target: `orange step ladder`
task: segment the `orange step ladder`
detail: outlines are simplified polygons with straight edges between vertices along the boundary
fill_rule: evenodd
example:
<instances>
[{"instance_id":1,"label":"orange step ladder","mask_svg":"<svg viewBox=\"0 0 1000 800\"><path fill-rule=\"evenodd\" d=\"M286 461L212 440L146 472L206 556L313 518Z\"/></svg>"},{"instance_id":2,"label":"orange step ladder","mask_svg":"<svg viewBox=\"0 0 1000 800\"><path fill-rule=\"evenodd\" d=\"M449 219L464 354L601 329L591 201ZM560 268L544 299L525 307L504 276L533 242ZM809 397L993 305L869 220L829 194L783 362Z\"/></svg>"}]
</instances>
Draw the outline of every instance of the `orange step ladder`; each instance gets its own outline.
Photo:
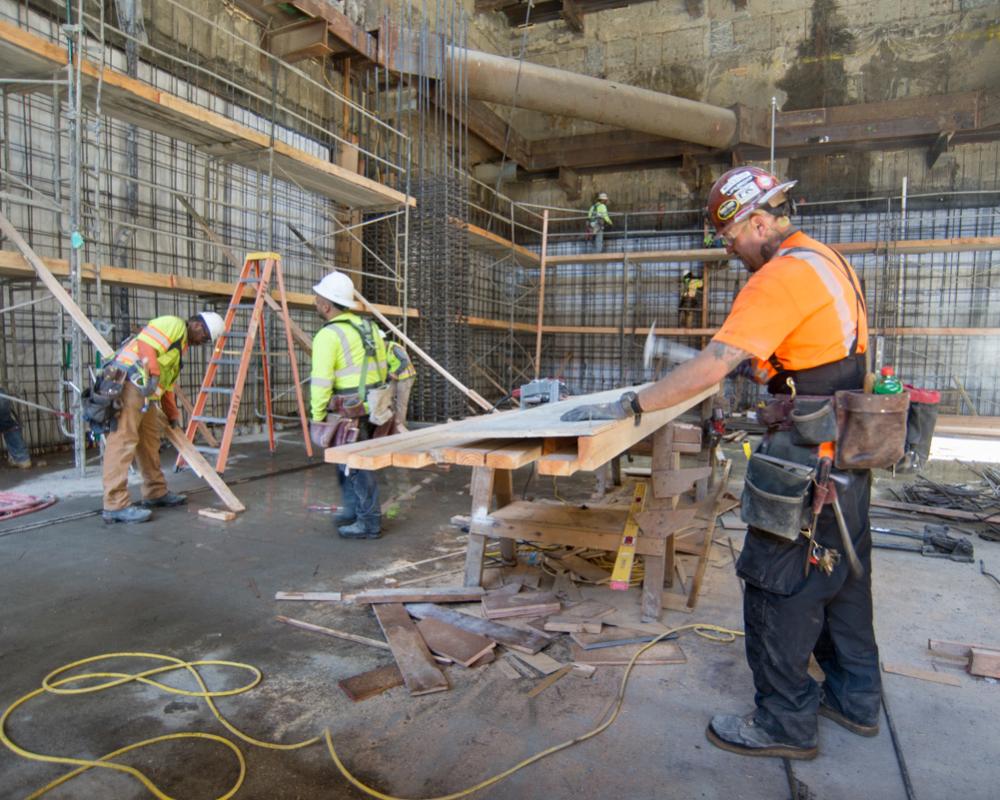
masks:
<instances>
[{"instance_id":1,"label":"orange step ladder","mask_svg":"<svg viewBox=\"0 0 1000 800\"><path fill-rule=\"evenodd\" d=\"M291 331L291 325L281 268L281 255L271 252L255 252L247 255L224 319L224 331L215 342L204 378L186 428L186 436L192 443L199 425L225 425L218 447L198 447L202 452L217 453L215 468L219 474L224 472L232 442L243 392L258 337L259 343L269 445L271 452L275 449L274 424L264 311L265 302L272 280L276 281L280 314L284 327L292 376L307 455L313 455L308 422ZM225 417L205 414L209 399L217 396L228 397L228 408ZM237 370L230 385L218 386L220 369L227 375L234 366ZM250 310L250 318L244 333L242 326L233 327L238 315ZM248 290L253 290L253 303L248 303ZM184 463L179 456L177 463L178 468ZM228 347L232 339L234 350Z\"/></svg>"}]
</instances>

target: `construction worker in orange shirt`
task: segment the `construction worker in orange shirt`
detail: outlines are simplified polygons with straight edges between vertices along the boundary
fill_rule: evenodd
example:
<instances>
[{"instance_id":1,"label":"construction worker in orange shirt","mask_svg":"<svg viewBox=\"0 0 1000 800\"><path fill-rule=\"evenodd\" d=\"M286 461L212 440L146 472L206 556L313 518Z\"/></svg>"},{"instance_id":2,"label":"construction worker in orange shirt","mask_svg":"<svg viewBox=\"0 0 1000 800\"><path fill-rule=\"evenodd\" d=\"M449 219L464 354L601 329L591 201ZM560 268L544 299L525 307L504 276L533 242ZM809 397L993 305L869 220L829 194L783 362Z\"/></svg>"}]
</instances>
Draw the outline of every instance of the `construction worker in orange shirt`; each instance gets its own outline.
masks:
<instances>
[{"instance_id":1,"label":"construction worker in orange shirt","mask_svg":"<svg viewBox=\"0 0 1000 800\"><path fill-rule=\"evenodd\" d=\"M159 450L164 424L180 429L181 421L172 390L182 367L184 354L189 346L198 346L214 340L224 331L224 321L218 313L205 311L186 320L175 316L161 316L150 321L138 334L127 341L104 367L96 394L114 395L117 415L106 434L103 467L104 500L102 517L106 523L141 523L150 520L151 508L177 506L186 503L187 497L169 491L161 468ZM129 466L136 460L143 480L142 499L139 505L132 505L127 485Z\"/></svg>"},{"instance_id":2,"label":"construction worker in orange shirt","mask_svg":"<svg viewBox=\"0 0 1000 800\"><path fill-rule=\"evenodd\" d=\"M738 256L751 274L718 333L701 353L637 393L629 390L613 403L577 407L564 415L563 420L621 419L676 405L716 384L738 369L767 385L775 400L767 406L768 433L747 465L778 481L801 480L801 494L784 520L748 480L741 507L749 528L736 571L745 582L744 610L746 654L756 689L754 710L746 714L718 714L711 719L705 734L715 746L744 755L811 759L817 755L818 714L857 734L870 737L878 733L881 689L878 654L872 624L871 541L868 518L871 474L868 469L832 469L838 505L821 504L835 496L825 490L814 507L812 489L835 439L837 465L842 454L830 397L839 391L863 389L868 332L862 286L852 267L835 251L806 235L792 224L789 191L795 184L753 166L730 169L711 188L707 216L729 252ZM802 439L796 419L804 398L792 399L792 386L819 410L828 410L833 430L823 425ZM819 686L806 671L813 654L826 675Z\"/></svg>"}]
</instances>

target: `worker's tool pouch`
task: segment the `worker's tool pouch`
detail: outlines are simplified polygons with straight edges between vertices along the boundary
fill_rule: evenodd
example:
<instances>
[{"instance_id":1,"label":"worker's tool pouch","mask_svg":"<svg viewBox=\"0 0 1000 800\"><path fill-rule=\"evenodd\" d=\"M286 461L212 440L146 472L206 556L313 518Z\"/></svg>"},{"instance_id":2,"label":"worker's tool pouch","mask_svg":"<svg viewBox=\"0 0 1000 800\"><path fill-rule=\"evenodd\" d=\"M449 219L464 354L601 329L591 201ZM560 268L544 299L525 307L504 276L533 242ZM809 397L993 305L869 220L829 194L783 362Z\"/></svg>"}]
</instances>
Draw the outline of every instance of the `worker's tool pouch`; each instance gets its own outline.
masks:
<instances>
[{"instance_id":1,"label":"worker's tool pouch","mask_svg":"<svg viewBox=\"0 0 1000 800\"><path fill-rule=\"evenodd\" d=\"M814 446L827 442L835 441L837 437L837 421L832 397L796 397L788 418L791 424L791 436L794 444Z\"/></svg>"},{"instance_id":2,"label":"worker's tool pouch","mask_svg":"<svg viewBox=\"0 0 1000 800\"><path fill-rule=\"evenodd\" d=\"M808 515L811 504L811 491L815 472L813 468L762 453L756 452L751 457L748 463L741 503L741 517L744 522L755 528L792 541L798 539L800 532L808 523Z\"/></svg>"},{"instance_id":3,"label":"worker's tool pouch","mask_svg":"<svg viewBox=\"0 0 1000 800\"><path fill-rule=\"evenodd\" d=\"M393 388L387 384L368 387L366 395L369 411L368 417L370 422L377 427L382 425L392 419L394 415L393 402Z\"/></svg>"},{"instance_id":4,"label":"worker's tool pouch","mask_svg":"<svg viewBox=\"0 0 1000 800\"><path fill-rule=\"evenodd\" d=\"M839 470L889 468L902 458L905 450L907 414L909 405L909 396L907 392L885 395L867 394L859 390L836 391L835 398L838 431L835 464Z\"/></svg>"},{"instance_id":5,"label":"worker's tool pouch","mask_svg":"<svg viewBox=\"0 0 1000 800\"><path fill-rule=\"evenodd\" d=\"M92 433L95 437L115 431L117 427L117 421L123 406L121 397L128 372L109 362L95 380L92 388L84 390L81 397L83 418L90 427Z\"/></svg>"}]
</instances>

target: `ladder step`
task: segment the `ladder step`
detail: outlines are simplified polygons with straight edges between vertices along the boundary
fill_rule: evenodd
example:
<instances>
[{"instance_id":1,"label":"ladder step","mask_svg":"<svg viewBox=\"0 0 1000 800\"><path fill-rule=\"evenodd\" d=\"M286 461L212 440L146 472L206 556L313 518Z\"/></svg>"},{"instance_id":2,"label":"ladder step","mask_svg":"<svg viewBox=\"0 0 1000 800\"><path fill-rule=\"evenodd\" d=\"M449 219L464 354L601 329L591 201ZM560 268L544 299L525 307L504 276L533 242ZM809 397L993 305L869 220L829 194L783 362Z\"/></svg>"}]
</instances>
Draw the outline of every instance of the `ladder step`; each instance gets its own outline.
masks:
<instances>
[{"instance_id":1,"label":"ladder step","mask_svg":"<svg viewBox=\"0 0 1000 800\"><path fill-rule=\"evenodd\" d=\"M255 303L238 303L232 304L232 302L229 306L230 309L243 310L251 310L255 308Z\"/></svg>"},{"instance_id":2,"label":"ladder step","mask_svg":"<svg viewBox=\"0 0 1000 800\"><path fill-rule=\"evenodd\" d=\"M248 332L244 331L232 331L224 333L225 338L244 338L244 339L248 336Z\"/></svg>"},{"instance_id":3,"label":"ladder step","mask_svg":"<svg viewBox=\"0 0 1000 800\"><path fill-rule=\"evenodd\" d=\"M212 387L201 390L206 393L217 394L232 394L234 390L231 388L215 387Z\"/></svg>"},{"instance_id":4,"label":"ladder step","mask_svg":"<svg viewBox=\"0 0 1000 800\"><path fill-rule=\"evenodd\" d=\"M195 445L195 449L203 453L214 454L218 454L222 449L218 447L213 447L202 445Z\"/></svg>"},{"instance_id":5,"label":"ladder step","mask_svg":"<svg viewBox=\"0 0 1000 800\"><path fill-rule=\"evenodd\" d=\"M237 282L244 284L256 284L260 283L260 278L242 278Z\"/></svg>"},{"instance_id":6,"label":"ladder step","mask_svg":"<svg viewBox=\"0 0 1000 800\"><path fill-rule=\"evenodd\" d=\"M227 418L210 416L196 415L191 417L192 420L205 423L225 425L228 421Z\"/></svg>"},{"instance_id":7,"label":"ladder step","mask_svg":"<svg viewBox=\"0 0 1000 800\"><path fill-rule=\"evenodd\" d=\"M238 365L241 363L241 359L237 358L212 358L210 362L219 365Z\"/></svg>"}]
</instances>

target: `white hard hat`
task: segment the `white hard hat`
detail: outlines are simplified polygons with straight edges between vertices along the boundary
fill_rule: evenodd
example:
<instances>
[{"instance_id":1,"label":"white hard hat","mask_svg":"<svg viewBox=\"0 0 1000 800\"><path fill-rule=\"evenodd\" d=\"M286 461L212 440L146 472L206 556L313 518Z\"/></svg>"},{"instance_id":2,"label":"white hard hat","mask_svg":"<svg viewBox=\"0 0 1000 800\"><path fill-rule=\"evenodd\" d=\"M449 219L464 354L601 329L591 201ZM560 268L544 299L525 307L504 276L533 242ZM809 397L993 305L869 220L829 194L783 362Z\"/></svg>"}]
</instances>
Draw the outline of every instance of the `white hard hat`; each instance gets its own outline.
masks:
<instances>
[{"instance_id":1,"label":"white hard hat","mask_svg":"<svg viewBox=\"0 0 1000 800\"><path fill-rule=\"evenodd\" d=\"M217 313L209 311L204 311L199 314L209 333L212 341L214 341L224 332L224 319Z\"/></svg>"},{"instance_id":2,"label":"white hard hat","mask_svg":"<svg viewBox=\"0 0 1000 800\"><path fill-rule=\"evenodd\" d=\"M352 307L354 303L354 286L350 278L342 272L334 271L323 277L321 281L312 287L314 293L342 307Z\"/></svg>"},{"instance_id":3,"label":"white hard hat","mask_svg":"<svg viewBox=\"0 0 1000 800\"><path fill-rule=\"evenodd\" d=\"M598 201L599 200L608 200L609 198L608 194L604 192L600 192L597 196Z\"/></svg>"}]
</instances>

